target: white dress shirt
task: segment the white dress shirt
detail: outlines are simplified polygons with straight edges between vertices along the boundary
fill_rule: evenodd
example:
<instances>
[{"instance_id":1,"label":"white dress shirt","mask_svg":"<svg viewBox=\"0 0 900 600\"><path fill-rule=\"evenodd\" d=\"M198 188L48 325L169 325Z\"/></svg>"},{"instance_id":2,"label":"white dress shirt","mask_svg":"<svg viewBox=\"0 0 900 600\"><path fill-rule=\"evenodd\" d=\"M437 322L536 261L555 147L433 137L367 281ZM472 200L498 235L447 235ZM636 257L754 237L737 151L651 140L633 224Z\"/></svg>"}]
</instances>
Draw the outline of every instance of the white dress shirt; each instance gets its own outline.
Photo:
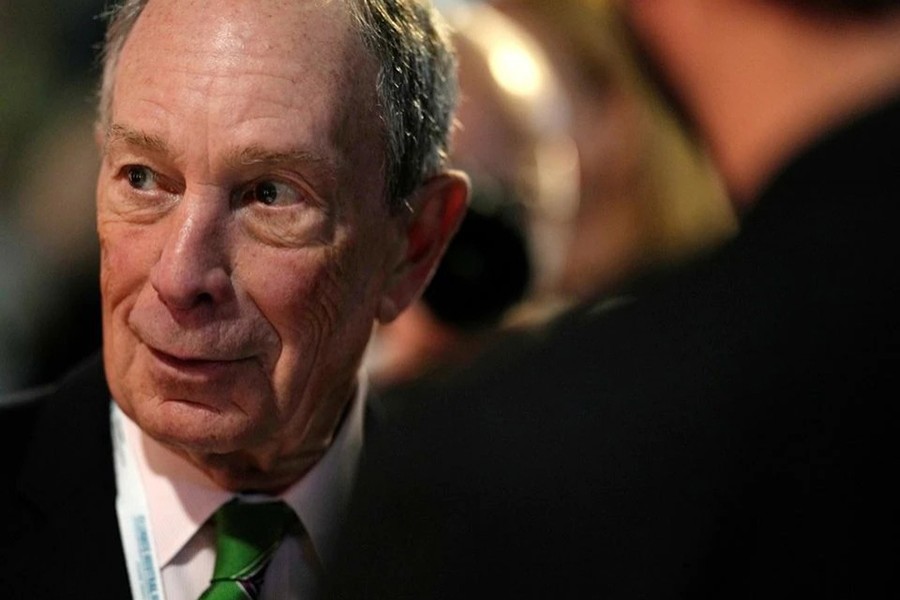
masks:
<instances>
[{"instance_id":1,"label":"white dress shirt","mask_svg":"<svg viewBox=\"0 0 900 600\"><path fill-rule=\"evenodd\" d=\"M120 412L124 426L124 439L142 483L154 553L167 600L196 600L209 584L215 561L215 527L208 520L219 507L236 495L218 487L195 466L148 436L133 422ZM307 474L278 497L294 509L309 537L288 536L282 543L268 567L261 593L261 600L307 599L313 597L323 568L327 567L343 518L361 452L366 380L362 377L356 396L330 447L319 461ZM117 485L120 490L124 478L117 475Z\"/></svg>"}]
</instances>

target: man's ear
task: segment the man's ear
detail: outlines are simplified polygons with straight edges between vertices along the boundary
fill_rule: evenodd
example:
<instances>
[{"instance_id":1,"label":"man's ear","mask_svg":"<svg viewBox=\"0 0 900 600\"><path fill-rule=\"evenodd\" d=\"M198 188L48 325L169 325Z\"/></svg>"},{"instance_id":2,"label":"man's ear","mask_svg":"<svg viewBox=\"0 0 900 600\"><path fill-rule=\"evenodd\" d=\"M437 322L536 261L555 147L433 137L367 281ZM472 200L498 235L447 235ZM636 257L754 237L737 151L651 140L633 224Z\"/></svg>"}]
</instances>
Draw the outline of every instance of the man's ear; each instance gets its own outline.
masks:
<instances>
[{"instance_id":1,"label":"man's ear","mask_svg":"<svg viewBox=\"0 0 900 600\"><path fill-rule=\"evenodd\" d=\"M465 213L469 196L469 178L460 171L450 170L427 179L408 201L413 214L398 217L404 220L405 248L388 277L377 316L381 324L390 322L419 296L430 280L445 250L460 224Z\"/></svg>"}]
</instances>

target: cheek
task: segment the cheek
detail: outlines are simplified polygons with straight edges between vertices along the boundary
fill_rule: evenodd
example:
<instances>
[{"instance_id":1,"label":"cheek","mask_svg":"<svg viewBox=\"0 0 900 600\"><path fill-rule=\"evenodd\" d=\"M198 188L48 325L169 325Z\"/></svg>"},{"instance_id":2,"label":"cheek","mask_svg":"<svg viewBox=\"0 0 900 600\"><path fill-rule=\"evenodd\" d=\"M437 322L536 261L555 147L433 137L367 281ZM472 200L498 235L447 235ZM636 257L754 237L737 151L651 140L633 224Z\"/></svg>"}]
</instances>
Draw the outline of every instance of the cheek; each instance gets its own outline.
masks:
<instances>
[{"instance_id":1,"label":"cheek","mask_svg":"<svg viewBox=\"0 0 900 600\"><path fill-rule=\"evenodd\" d=\"M251 270L243 280L243 287L253 299L262 314L276 331L281 339L282 348L286 350L297 346L308 351L333 329L343 291L340 284L342 279L334 273L335 265L327 259L325 251L310 250L291 257L269 257L256 260L257 267Z\"/></svg>"},{"instance_id":2,"label":"cheek","mask_svg":"<svg viewBox=\"0 0 900 600\"><path fill-rule=\"evenodd\" d=\"M372 321L372 303L365 293L360 293L360 288L368 288L368 276L347 265L347 253L340 259L337 252L318 249L304 251L292 261L262 260L268 268L257 270L253 275L256 285L246 282L247 289L265 318L277 332L281 342L281 353L277 360L274 376L276 386L292 397L296 397L296 387L306 381L310 373L329 370L329 364L350 358L368 337L368 328L361 341L359 329Z\"/></svg>"},{"instance_id":3,"label":"cheek","mask_svg":"<svg viewBox=\"0 0 900 600\"><path fill-rule=\"evenodd\" d=\"M135 376L132 370L138 343L129 325L129 318L142 291L148 286L149 274L158 255L153 228L115 221L101 221L98 227L101 251L100 277L102 304L102 334L106 368L110 377L109 382L113 392L120 401L127 403L124 382Z\"/></svg>"},{"instance_id":4,"label":"cheek","mask_svg":"<svg viewBox=\"0 0 900 600\"><path fill-rule=\"evenodd\" d=\"M153 236L143 228L123 223L100 223L99 232L101 255L100 276L104 310L107 311L117 306L125 299L138 292L147 279L158 254Z\"/></svg>"},{"instance_id":5,"label":"cheek","mask_svg":"<svg viewBox=\"0 0 900 600\"><path fill-rule=\"evenodd\" d=\"M133 416L132 404L135 400L135 390L146 389L133 370L137 342L128 325L128 319L152 266L152 251L141 228L119 222L105 222L101 220L98 227L101 254L100 275L102 302L103 343L104 361L111 392L126 412Z\"/></svg>"},{"instance_id":6,"label":"cheek","mask_svg":"<svg viewBox=\"0 0 900 600\"><path fill-rule=\"evenodd\" d=\"M325 282L329 278L327 268L316 268L304 261L302 265L285 265L276 271L269 269L263 271L271 276L261 278L260 284L249 290L263 316L279 337L279 353L274 362L271 380L277 403L281 405L283 410L289 410L310 393L316 395L319 390L310 390L314 373L321 369L322 349L334 335L333 311L330 301L325 299L333 293Z\"/></svg>"}]
</instances>

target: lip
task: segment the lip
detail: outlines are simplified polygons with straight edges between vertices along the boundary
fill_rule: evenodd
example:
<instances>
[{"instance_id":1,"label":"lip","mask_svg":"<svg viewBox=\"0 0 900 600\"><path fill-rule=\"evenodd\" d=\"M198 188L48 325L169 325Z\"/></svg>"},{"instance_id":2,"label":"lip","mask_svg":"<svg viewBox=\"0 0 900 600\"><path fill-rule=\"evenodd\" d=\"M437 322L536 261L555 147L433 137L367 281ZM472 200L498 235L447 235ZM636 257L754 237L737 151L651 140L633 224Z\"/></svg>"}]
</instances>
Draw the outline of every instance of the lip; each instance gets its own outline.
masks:
<instances>
[{"instance_id":1,"label":"lip","mask_svg":"<svg viewBox=\"0 0 900 600\"><path fill-rule=\"evenodd\" d=\"M182 375L207 379L220 377L235 366L249 360L245 358L230 359L186 358L176 356L147 345L149 353L164 370Z\"/></svg>"}]
</instances>

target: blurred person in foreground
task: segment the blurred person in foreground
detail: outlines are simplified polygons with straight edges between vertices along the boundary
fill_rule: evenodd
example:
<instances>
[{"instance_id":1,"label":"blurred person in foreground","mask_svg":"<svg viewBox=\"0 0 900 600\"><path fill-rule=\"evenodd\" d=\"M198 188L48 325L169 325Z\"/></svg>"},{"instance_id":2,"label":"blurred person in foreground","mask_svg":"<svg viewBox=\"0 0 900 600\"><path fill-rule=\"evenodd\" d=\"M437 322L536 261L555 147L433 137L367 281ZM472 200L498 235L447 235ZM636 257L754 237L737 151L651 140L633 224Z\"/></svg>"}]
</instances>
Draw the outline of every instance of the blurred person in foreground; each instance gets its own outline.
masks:
<instances>
[{"instance_id":1,"label":"blurred person in foreground","mask_svg":"<svg viewBox=\"0 0 900 600\"><path fill-rule=\"evenodd\" d=\"M309 598L326 572L362 443L366 387L357 372L374 322L394 319L421 291L465 210L468 184L464 176L443 167L455 95L454 61L443 29L428 5L410 0L246 1L128 0L112 12L106 37L97 136L103 158L97 182L97 217L101 254L103 353L50 392L20 399L0 415L0 430L8 448L2 459L0 582L3 598Z\"/></svg>"},{"instance_id":2,"label":"blurred person in foreground","mask_svg":"<svg viewBox=\"0 0 900 600\"><path fill-rule=\"evenodd\" d=\"M656 598L888 597L894 589L897 491L891 477L898 465L896 392L900 370L900 276L896 238L900 184L900 10L895 2L768 0L622 0L612 8L599 0L553 0L552 5L583 10L582 19L600 23L615 13L626 20L643 55L711 153L740 215L740 234L711 253L635 291L633 302L600 312L590 302L530 339L516 338L452 381L431 382L398 398L394 427L371 439L337 568L334 595L343 598L555 597Z\"/></svg>"}]
</instances>

